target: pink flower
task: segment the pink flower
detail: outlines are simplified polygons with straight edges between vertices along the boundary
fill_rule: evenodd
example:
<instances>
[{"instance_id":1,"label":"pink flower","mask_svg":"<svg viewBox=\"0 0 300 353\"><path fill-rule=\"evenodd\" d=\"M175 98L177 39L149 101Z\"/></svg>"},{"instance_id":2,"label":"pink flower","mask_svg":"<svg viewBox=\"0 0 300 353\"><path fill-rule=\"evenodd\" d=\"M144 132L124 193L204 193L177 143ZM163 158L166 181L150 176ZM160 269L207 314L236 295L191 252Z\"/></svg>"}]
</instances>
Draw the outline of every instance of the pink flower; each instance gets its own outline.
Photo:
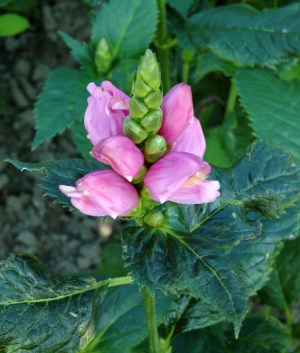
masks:
<instances>
[{"instance_id":1,"label":"pink flower","mask_svg":"<svg viewBox=\"0 0 300 353\"><path fill-rule=\"evenodd\" d=\"M118 135L123 135L123 123L129 112L129 102L130 98L108 81L104 81L99 88L94 83L90 83L87 88L91 95L88 99L88 106L85 112L84 123L86 129L88 133L88 137L94 146L104 139L110 137Z\"/></svg>"},{"instance_id":2,"label":"pink flower","mask_svg":"<svg viewBox=\"0 0 300 353\"><path fill-rule=\"evenodd\" d=\"M158 133L158 134L163 136L166 140L167 144L173 143L185 129L188 125L192 123L194 116L194 111L193 106L191 89L188 85L184 83L180 83L175 86L164 96L162 104L163 116L163 120L161 128Z\"/></svg>"},{"instance_id":3,"label":"pink flower","mask_svg":"<svg viewBox=\"0 0 300 353\"><path fill-rule=\"evenodd\" d=\"M101 141L101 142L92 149L91 155L99 161L111 166L117 173L121 175L125 178L130 182L138 173L140 169L144 163L144 157L140 149L128 138L124 136L114 136Z\"/></svg>"},{"instance_id":4,"label":"pink flower","mask_svg":"<svg viewBox=\"0 0 300 353\"><path fill-rule=\"evenodd\" d=\"M122 177L112 170L102 170L89 173L82 178L76 181L76 187L61 185L58 187L64 194L71 198L71 202L73 206L83 213L92 216L110 216L114 218L118 216L127 216L130 212L138 203L138 193L134 187Z\"/></svg>"},{"instance_id":5,"label":"pink flower","mask_svg":"<svg viewBox=\"0 0 300 353\"><path fill-rule=\"evenodd\" d=\"M170 152L164 156L154 164L149 169L144 180L144 184L150 191L152 198L156 201L163 203L168 200L178 203L189 204L198 204L212 202L220 195L219 191L220 185L218 181L206 180L206 176L210 173L211 169L210 165L202 160L202 159L190 153L182 152Z\"/></svg>"}]
</instances>

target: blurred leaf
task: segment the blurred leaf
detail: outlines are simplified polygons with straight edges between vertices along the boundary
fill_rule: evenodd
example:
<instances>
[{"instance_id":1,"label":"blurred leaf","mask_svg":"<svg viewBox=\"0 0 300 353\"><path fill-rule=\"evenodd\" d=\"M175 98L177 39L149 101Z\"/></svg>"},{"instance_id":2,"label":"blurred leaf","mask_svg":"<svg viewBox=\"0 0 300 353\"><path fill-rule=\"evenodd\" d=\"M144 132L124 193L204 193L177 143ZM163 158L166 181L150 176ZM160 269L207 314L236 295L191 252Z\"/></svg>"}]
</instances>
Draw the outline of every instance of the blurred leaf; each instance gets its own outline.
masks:
<instances>
[{"instance_id":1,"label":"blurred leaf","mask_svg":"<svg viewBox=\"0 0 300 353\"><path fill-rule=\"evenodd\" d=\"M92 34L92 43L95 48L101 39L105 38L108 43L112 57L129 58L135 57L142 54L145 49L147 49L155 33L157 21L157 9L155 0L114 0L105 5L96 15L93 25Z\"/></svg>"},{"instance_id":2,"label":"blurred leaf","mask_svg":"<svg viewBox=\"0 0 300 353\"><path fill-rule=\"evenodd\" d=\"M188 11L191 6L195 1L196 0L166 0L167 4L173 8L181 15L185 17L188 15Z\"/></svg>"},{"instance_id":3,"label":"blurred leaf","mask_svg":"<svg viewBox=\"0 0 300 353\"><path fill-rule=\"evenodd\" d=\"M296 79L300 80L300 60L295 58L293 58L290 62L281 64L278 68L278 71L276 72L281 80L290 81L292 81Z\"/></svg>"},{"instance_id":4,"label":"blurred leaf","mask_svg":"<svg viewBox=\"0 0 300 353\"><path fill-rule=\"evenodd\" d=\"M191 17L187 28L189 40L199 51L208 50L223 59L231 61L240 66L249 66L260 65L269 67L273 67L283 61L289 56L298 56L300 53L300 24L299 20L300 12L300 3L269 11L260 12L248 6L238 4L214 8L206 11L203 11Z\"/></svg>"},{"instance_id":5,"label":"blurred leaf","mask_svg":"<svg viewBox=\"0 0 300 353\"><path fill-rule=\"evenodd\" d=\"M46 189L45 196L49 196L54 198L53 203L59 203L71 210L75 209L70 202L70 198L65 195L59 190L58 185L64 185L75 186L76 181L91 171L107 169L109 168L105 165L96 161L93 163L78 159L63 159L52 162L44 163L25 163L13 160L6 160L22 171L38 172L42 174L40 185L42 188Z\"/></svg>"},{"instance_id":6,"label":"blurred leaf","mask_svg":"<svg viewBox=\"0 0 300 353\"><path fill-rule=\"evenodd\" d=\"M74 143L75 143L77 149L85 160L92 162L96 161L95 160L92 156L91 158L90 151L91 151L93 147L90 141L87 137L87 132L85 129L82 121L79 121L74 123L71 127L72 138Z\"/></svg>"},{"instance_id":7,"label":"blurred leaf","mask_svg":"<svg viewBox=\"0 0 300 353\"><path fill-rule=\"evenodd\" d=\"M241 103L249 115L252 127L256 136L272 143L279 144L293 155L298 163L300 162L300 117L299 113L300 109L300 81L289 82L283 81L276 77L273 73L257 69L253 70L239 70L234 80L237 91L241 98Z\"/></svg>"},{"instance_id":8,"label":"blurred leaf","mask_svg":"<svg viewBox=\"0 0 300 353\"><path fill-rule=\"evenodd\" d=\"M94 80L96 78L86 73L86 72L68 68L58 68L50 73L42 92L39 96L35 109L36 129L36 134L32 146L33 150L43 143L59 133L61 133L75 121L83 119L85 108L86 110L88 93L86 89L88 83Z\"/></svg>"},{"instance_id":9,"label":"blurred leaf","mask_svg":"<svg viewBox=\"0 0 300 353\"><path fill-rule=\"evenodd\" d=\"M103 294L98 293L97 298L94 291L100 287L101 283L92 278L84 279L68 276L62 276L52 273L50 269L33 256L25 255L12 257L0 263L0 285L1 289L0 296L0 346L6 353L21 352L44 353L63 352L74 353L84 348L95 337L95 321L94 316L100 299Z\"/></svg>"},{"instance_id":10,"label":"blurred leaf","mask_svg":"<svg viewBox=\"0 0 300 353\"><path fill-rule=\"evenodd\" d=\"M0 37L4 37L13 36L21 33L30 28L30 24L26 18L20 15L11 13L8 13L0 15Z\"/></svg>"},{"instance_id":11,"label":"blurred leaf","mask_svg":"<svg viewBox=\"0 0 300 353\"><path fill-rule=\"evenodd\" d=\"M105 275L109 277L117 277L122 276L128 274L124 267L124 264L122 258L122 249L120 240L115 241L110 239L104 247L101 257L100 263L98 267L98 271L99 275Z\"/></svg>"},{"instance_id":12,"label":"blurred leaf","mask_svg":"<svg viewBox=\"0 0 300 353\"><path fill-rule=\"evenodd\" d=\"M76 40L66 33L62 31L58 32L62 38L67 45L71 50L72 56L80 63L81 67L87 71L91 74L95 74L95 71L93 59L93 53L91 49L87 43Z\"/></svg>"},{"instance_id":13,"label":"blurred leaf","mask_svg":"<svg viewBox=\"0 0 300 353\"><path fill-rule=\"evenodd\" d=\"M300 297L300 279L299 275L300 261L300 238L295 240L286 242L283 249L278 257L277 257L273 267L273 271L270 280L262 290L260 293L265 303L283 310L294 300Z\"/></svg>"}]
</instances>

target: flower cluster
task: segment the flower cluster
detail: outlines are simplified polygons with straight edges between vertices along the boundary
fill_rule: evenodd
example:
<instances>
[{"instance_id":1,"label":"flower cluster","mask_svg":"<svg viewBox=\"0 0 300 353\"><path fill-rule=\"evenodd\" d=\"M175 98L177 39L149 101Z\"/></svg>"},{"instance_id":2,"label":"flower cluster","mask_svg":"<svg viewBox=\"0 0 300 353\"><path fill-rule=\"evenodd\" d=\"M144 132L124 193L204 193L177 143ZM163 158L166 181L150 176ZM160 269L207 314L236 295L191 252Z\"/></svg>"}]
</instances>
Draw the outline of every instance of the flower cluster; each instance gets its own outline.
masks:
<instances>
[{"instance_id":1,"label":"flower cluster","mask_svg":"<svg viewBox=\"0 0 300 353\"><path fill-rule=\"evenodd\" d=\"M83 213L93 216L128 216L139 204L145 212L149 212L149 198L153 200L151 205L168 201L185 204L198 204L212 202L219 196L219 181L207 180L207 176L211 170L210 165L203 160L206 144L202 129L199 121L194 115L191 89L187 84L181 83L173 87L162 99L160 87L160 75L159 68L154 55L151 51L147 51L141 62L134 80L133 93L131 98L108 81L104 81L99 88L93 82L88 85L90 95L84 118L84 122L89 138L93 145L91 155L99 161L110 166L112 170L102 170L91 172L76 182L76 187L61 185L60 190L71 198L71 203Z\"/></svg>"}]
</instances>

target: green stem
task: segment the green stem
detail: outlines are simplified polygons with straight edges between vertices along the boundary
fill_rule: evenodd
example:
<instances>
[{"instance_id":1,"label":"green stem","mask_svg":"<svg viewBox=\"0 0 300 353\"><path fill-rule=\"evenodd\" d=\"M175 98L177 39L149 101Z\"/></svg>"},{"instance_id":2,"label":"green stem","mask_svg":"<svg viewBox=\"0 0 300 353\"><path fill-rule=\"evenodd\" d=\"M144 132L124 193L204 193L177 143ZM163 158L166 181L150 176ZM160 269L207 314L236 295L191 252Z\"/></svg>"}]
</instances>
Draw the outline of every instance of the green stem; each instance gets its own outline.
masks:
<instances>
[{"instance_id":1,"label":"green stem","mask_svg":"<svg viewBox=\"0 0 300 353\"><path fill-rule=\"evenodd\" d=\"M154 296L152 297L148 290L145 287L143 290L145 310L149 337L149 341L150 353L160 353L161 351L160 343L159 341L159 337L156 324L156 317L155 302L155 298Z\"/></svg>"},{"instance_id":2,"label":"green stem","mask_svg":"<svg viewBox=\"0 0 300 353\"><path fill-rule=\"evenodd\" d=\"M228 98L227 103L225 114L225 118L231 113L233 113L235 106L237 97L237 93L235 88L233 82L231 82L230 90Z\"/></svg>"},{"instance_id":3,"label":"green stem","mask_svg":"<svg viewBox=\"0 0 300 353\"><path fill-rule=\"evenodd\" d=\"M132 284L132 277L130 276L126 276L122 277L114 278L107 280L108 284L108 287L120 286L121 285Z\"/></svg>"},{"instance_id":4,"label":"green stem","mask_svg":"<svg viewBox=\"0 0 300 353\"><path fill-rule=\"evenodd\" d=\"M167 40L167 33L166 10L166 5L165 0L157 0L159 12L159 21L157 35L157 40L158 46L157 46L160 63L161 67L163 88L166 93L171 87L170 81L169 60L169 48L165 45Z\"/></svg>"},{"instance_id":5,"label":"green stem","mask_svg":"<svg viewBox=\"0 0 300 353\"><path fill-rule=\"evenodd\" d=\"M291 327L293 323L292 319L292 315L288 304L285 302L284 308L285 312L286 319L287 321L288 327Z\"/></svg>"},{"instance_id":6,"label":"green stem","mask_svg":"<svg viewBox=\"0 0 300 353\"><path fill-rule=\"evenodd\" d=\"M189 71L189 67L190 69L189 63L185 62L183 62L183 73L182 78L183 82L188 83Z\"/></svg>"}]
</instances>

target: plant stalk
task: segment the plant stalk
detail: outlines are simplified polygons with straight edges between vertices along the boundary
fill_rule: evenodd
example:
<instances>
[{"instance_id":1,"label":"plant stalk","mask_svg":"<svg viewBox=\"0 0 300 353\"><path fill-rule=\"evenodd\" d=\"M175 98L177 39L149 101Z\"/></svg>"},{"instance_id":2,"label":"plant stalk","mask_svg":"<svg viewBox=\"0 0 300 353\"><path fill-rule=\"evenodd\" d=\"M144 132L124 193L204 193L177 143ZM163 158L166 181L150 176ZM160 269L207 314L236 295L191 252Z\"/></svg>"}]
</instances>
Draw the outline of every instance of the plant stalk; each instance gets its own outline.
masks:
<instances>
[{"instance_id":1,"label":"plant stalk","mask_svg":"<svg viewBox=\"0 0 300 353\"><path fill-rule=\"evenodd\" d=\"M159 11L159 21L156 40L158 44L157 46L158 52L161 68L163 87L164 92L166 92L170 89L171 85L170 81L169 58L169 49L166 44L167 40L167 31L166 8L166 0L157 0L158 7Z\"/></svg>"},{"instance_id":2,"label":"plant stalk","mask_svg":"<svg viewBox=\"0 0 300 353\"><path fill-rule=\"evenodd\" d=\"M161 349L160 344L158 332L156 324L156 315L155 302L155 298L154 296L152 297L148 290L145 287L142 291L143 293L146 316L148 331L149 339L149 343L150 353L161 353Z\"/></svg>"},{"instance_id":3,"label":"plant stalk","mask_svg":"<svg viewBox=\"0 0 300 353\"><path fill-rule=\"evenodd\" d=\"M234 111L235 106L237 97L237 93L235 88L233 82L231 82L230 90L225 113L225 118L231 113L235 112Z\"/></svg>"}]
</instances>

